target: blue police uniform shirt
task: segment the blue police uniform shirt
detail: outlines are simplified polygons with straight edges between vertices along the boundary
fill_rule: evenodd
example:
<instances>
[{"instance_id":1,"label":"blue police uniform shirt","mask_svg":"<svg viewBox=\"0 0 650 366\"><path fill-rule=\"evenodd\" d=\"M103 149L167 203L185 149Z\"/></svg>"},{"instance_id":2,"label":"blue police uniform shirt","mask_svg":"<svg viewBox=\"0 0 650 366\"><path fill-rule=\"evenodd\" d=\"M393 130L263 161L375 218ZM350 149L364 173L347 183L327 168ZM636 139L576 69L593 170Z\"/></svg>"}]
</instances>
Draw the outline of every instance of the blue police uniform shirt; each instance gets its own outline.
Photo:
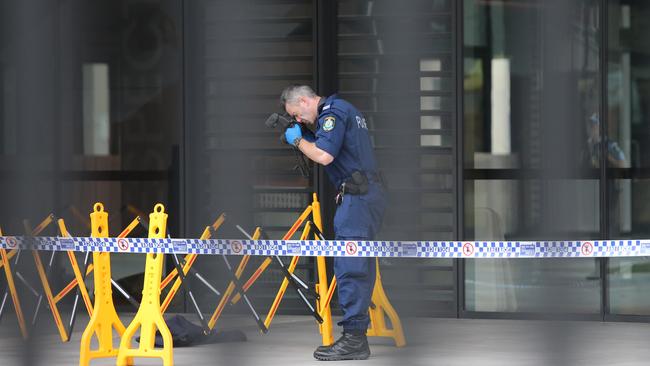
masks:
<instances>
[{"instance_id":1,"label":"blue police uniform shirt","mask_svg":"<svg viewBox=\"0 0 650 366\"><path fill-rule=\"evenodd\" d=\"M365 118L353 105L334 94L326 98L320 107L317 125L318 129L316 133L316 146L334 157L333 162L324 168L333 184L338 188L343 181L349 178L354 171L359 171L372 174L376 173L377 167Z\"/></svg>"},{"instance_id":2,"label":"blue police uniform shirt","mask_svg":"<svg viewBox=\"0 0 650 366\"><path fill-rule=\"evenodd\" d=\"M374 178L377 172L377 166L366 121L363 115L353 105L334 94L326 98L324 102L320 103L315 143L318 148L330 154L334 159L331 163L325 166L325 170L331 182L338 188L345 180L349 179L354 171L360 171L366 173L370 181L368 193L362 196L358 195L345 195L342 203L337 209L334 219L334 227L337 239L352 238L359 238L372 239L379 230L386 205L381 185Z\"/></svg>"}]
</instances>

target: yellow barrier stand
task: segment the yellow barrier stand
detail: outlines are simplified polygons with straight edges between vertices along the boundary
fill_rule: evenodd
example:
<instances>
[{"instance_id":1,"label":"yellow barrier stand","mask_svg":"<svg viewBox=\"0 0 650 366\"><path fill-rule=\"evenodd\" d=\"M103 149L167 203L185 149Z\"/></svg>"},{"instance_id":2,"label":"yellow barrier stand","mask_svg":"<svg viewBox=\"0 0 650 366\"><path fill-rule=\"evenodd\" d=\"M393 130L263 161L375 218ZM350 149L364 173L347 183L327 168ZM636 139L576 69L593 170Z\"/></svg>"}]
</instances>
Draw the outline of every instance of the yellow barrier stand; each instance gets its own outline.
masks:
<instances>
[{"instance_id":1,"label":"yellow barrier stand","mask_svg":"<svg viewBox=\"0 0 650 366\"><path fill-rule=\"evenodd\" d=\"M330 287L328 287L325 258L321 256L317 258L318 280L316 287L316 291L319 295L319 299L316 300L316 308L323 321L319 326L319 330L322 335L322 339L323 345L331 345L333 342L333 327L329 302L335 286L335 277ZM288 285L288 281L285 277L273 302L265 320L265 326L268 328L279 306ZM305 212L311 213L314 225L322 232L322 219L320 213L320 203L316 194L313 193L312 203ZM293 273L300 257L295 255L292 260L288 269L289 273ZM308 222L303 233L301 240L306 240L309 229L309 222ZM316 233L314 236L316 240L320 239ZM287 240L291 238L285 238L282 240Z\"/></svg>"},{"instance_id":2,"label":"yellow barrier stand","mask_svg":"<svg viewBox=\"0 0 650 366\"><path fill-rule=\"evenodd\" d=\"M217 231L225 220L225 214L221 214L210 227L206 227L200 239L208 239L210 236L203 237L206 235L211 235L209 231ZM177 277L178 271L174 268L165 278L161 283L161 290L167 287L172 280ZM192 254L187 254L184 259L185 263L187 263L192 259L193 263L196 258L191 258ZM196 255L193 256L196 257Z\"/></svg>"},{"instance_id":3,"label":"yellow barrier stand","mask_svg":"<svg viewBox=\"0 0 650 366\"><path fill-rule=\"evenodd\" d=\"M36 250L31 250L36 264L37 272L43 286L44 293L48 302L54 320L60 335L62 341L66 343L69 339L69 336L66 331L61 318L60 313L56 304L53 300L53 295L47 279L44 267L41 261L40 256Z\"/></svg>"},{"instance_id":4,"label":"yellow barrier stand","mask_svg":"<svg viewBox=\"0 0 650 366\"><path fill-rule=\"evenodd\" d=\"M56 326L59 332L60 337L63 342L69 341L69 336L63 324L59 310L53 296L52 291L47 278L45 269L41 260L39 252L36 250L31 250L34 259L37 272L43 288L43 291L47 301ZM25 220L24 224L27 232L33 236L37 235L54 220L54 215L50 214L47 218L40 223L34 230L30 230L29 225Z\"/></svg>"},{"instance_id":5,"label":"yellow barrier stand","mask_svg":"<svg viewBox=\"0 0 650 366\"><path fill-rule=\"evenodd\" d=\"M245 293L250 288L272 262L271 257L266 257L260 265L253 273L249 278L242 286L242 289ZM282 240L291 240L291 238L304 222L305 222L312 211L312 206L309 204L294 223L287 233L283 236ZM236 304L241 298L241 294L237 293L231 300L231 304Z\"/></svg>"},{"instance_id":6,"label":"yellow barrier stand","mask_svg":"<svg viewBox=\"0 0 650 366\"><path fill-rule=\"evenodd\" d=\"M11 295L22 335L26 339L29 335L20 303L11 268L10 259L19 254L20 250L16 249L10 251L8 255L4 249L0 252L1 262L0 267L4 267L8 285L5 295L8 293ZM33 230L26 221L23 222L27 235L34 236L39 235L53 220L54 216L50 214ZM57 326L64 342L68 339L67 333L63 327L61 322L57 322ZM55 307L50 310L55 320L60 319L59 310ZM44 287L49 285L47 279L43 285ZM37 268L40 262L39 260L36 264Z\"/></svg>"},{"instance_id":7,"label":"yellow barrier stand","mask_svg":"<svg viewBox=\"0 0 650 366\"><path fill-rule=\"evenodd\" d=\"M264 322L265 327L268 329L273 318L277 310L287 288L289 284L289 280L285 277L277 294L273 302ZM300 256L293 256L289 266L286 270L290 273L294 272L299 260ZM311 223L307 222L303 230L300 240L307 240L310 230L310 224Z\"/></svg>"},{"instance_id":8,"label":"yellow barrier stand","mask_svg":"<svg viewBox=\"0 0 650 366\"><path fill-rule=\"evenodd\" d=\"M79 268L75 253L74 251L67 251L67 254L72 267L76 282L79 288L79 292L80 292L89 316L92 316L92 303L90 300L87 289L85 285L81 271ZM66 227L63 219L58 219L58 223L61 234L64 237L71 237ZM58 297L58 294L54 299L55 303L58 303L64 296Z\"/></svg>"},{"instance_id":9,"label":"yellow barrier stand","mask_svg":"<svg viewBox=\"0 0 650 366\"><path fill-rule=\"evenodd\" d=\"M180 287L182 282L178 274L177 268L167 277L172 279L177 278L176 279L164 299L161 306L161 310L163 314L165 313L178 291ZM189 254L185 256L183 270L183 274L186 276L190 269L193 265L197 258L197 254ZM161 292L168 284L172 281L165 283L161 283ZM205 237L200 239L206 239Z\"/></svg>"},{"instance_id":10,"label":"yellow barrier stand","mask_svg":"<svg viewBox=\"0 0 650 366\"><path fill-rule=\"evenodd\" d=\"M167 294L162 304L161 309L162 313L164 314L177 292L181 284L181 277L177 278ZM200 238L202 240L209 239L214 231L218 230L225 220L225 214L221 214L211 226L206 227ZM183 268L183 274L187 275L198 256L195 254L189 254L185 256L185 264ZM161 282L161 291L179 274L176 268Z\"/></svg>"},{"instance_id":11,"label":"yellow barrier stand","mask_svg":"<svg viewBox=\"0 0 650 366\"><path fill-rule=\"evenodd\" d=\"M320 205L316 194L313 194L313 202L302 213L282 240L290 240L293 235L311 213L315 225L322 225L320 213ZM317 300L317 311L323 319L323 324L318 325L323 337L324 344L328 345L333 343L331 313L329 306L329 301L325 302L321 297L321 301ZM288 278L284 278L280 288L277 293L264 322L265 328L269 327L289 284ZM319 285L317 285L316 292L324 294L328 292L327 280L324 257L318 257ZM244 292L248 290L256 280L271 262L271 258L267 257L249 279L242 287ZM287 271L293 273L299 261L300 256L293 256ZM310 224L308 221L299 240L307 240L310 230ZM236 294L231 302L234 304L239 300L241 294ZM316 233L314 238L319 239ZM323 333L323 326L325 330Z\"/></svg>"},{"instance_id":12,"label":"yellow barrier stand","mask_svg":"<svg viewBox=\"0 0 650 366\"><path fill-rule=\"evenodd\" d=\"M397 313L390 303L382 285L378 258L376 258L376 274L375 285L372 296L372 302L374 307L369 308L370 325L366 336L389 337L393 339L397 347L403 347L406 343L401 322ZM318 327L322 335L323 345L331 345L333 342L333 327L331 316L330 302L336 287L336 278L334 276L328 288L325 261L325 257L317 257L319 282L316 287L317 291L321 296L317 303L320 314L323 319L323 323ZM322 223L320 213L320 204L315 193L312 204L313 208L312 218L315 224L322 233ZM387 328L385 317L389 318L392 328Z\"/></svg>"},{"instance_id":13,"label":"yellow barrier stand","mask_svg":"<svg viewBox=\"0 0 650 366\"><path fill-rule=\"evenodd\" d=\"M400 319L397 313L391 305L383 288L379 267L379 259L376 257L376 279L372 297L372 301L374 308L369 308L369 314L371 323L366 336L388 337L392 338L395 342L396 347L403 347L406 343ZM388 316L393 329L387 328L384 316Z\"/></svg>"},{"instance_id":14,"label":"yellow barrier stand","mask_svg":"<svg viewBox=\"0 0 650 366\"><path fill-rule=\"evenodd\" d=\"M95 296L95 301L91 319L82 335L80 345L80 366L89 366L91 360L97 358L117 357L118 349L113 347L113 328L120 336L125 332L125 328L118 316L114 306L112 296L110 252L93 252ZM108 237L108 214L101 203L95 203L94 212L90 214L91 222L91 237ZM98 349L94 350L90 349L93 333L98 339ZM130 361L123 365L133 365Z\"/></svg>"},{"instance_id":15,"label":"yellow barrier stand","mask_svg":"<svg viewBox=\"0 0 650 366\"><path fill-rule=\"evenodd\" d=\"M163 318L160 302L160 289L163 267L164 255L160 253L148 253L146 261L143 294L140 308L135 317L122 336L117 361L118 366L128 365L129 360L136 357L149 358L162 358L164 366L173 366L173 348L172 335ZM166 232L167 215L162 204L155 204L154 211L149 217L149 238L165 238ZM132 350L131 343L137 329L140 328L140 343L138 348ZM160 333L163 339L163 348L155 349L155 341L156 329Z\"/></svg>"},{"instance_id":16,"label":"yellow barrier stand","mask_svg":"<svg viewBox=\"0 0 650 366\"><path fill-rule=\"evenodd\" d=\"M232 294L235 289L235 283L231 281L217 306L211 318L208 323L209 330L213 330L215 327L218 319L222 313ZM245 255L240 262L236 271L235 275L236 279L240 278L250 258L250 255ZM261 230L258 226L252 236L253 240L257 240L261 235Z\"/></svg>"},{"instance_id":17,"label":"yellow barrier stand","mask_svg":"<svg viewBox=\"0 0 650 366\"><path fill-rule=\"evenodd\" d=\"M4 268L7 283L14 307L21 332L23 338L27 339L29 334L28 333L22 310L21 304L18 296L9 261L11 257L8 256L4 248L0 250L0 256L1 262ZM3 234L0 228L0 236L4 235Z\"/></svg>"},{"instance_id":18,"label":"yellow barrier stand","mask_svg":"<svg viewBox=\"0 0 650 366\"><path fill-rule=\"evenodd\" d=\"M319 324L319 330L322 336L322 344L326 346L333 344L333 327L331 315L330 301L324 294L328 294L331 299L331 295L328 290L328 279L326 269L326 262L324 257L320 256L317 259L318 281L316 285L316 291L319 295L319 299L317 301L317 310L323 320L323 324ZM323 231L320 203L316 194L314 192L312 202L312 216L314 224L322 234ZM335 285L336 277L334 277L332 281L332 292ZM320 239L315 235L316 240Z\"/></svg>"},{"instance_id":19,"label":"yellow barrier stand","mask_svg":"<svg viewBox=\"0 0 650 366\"><path fill-rule=\"evenodd\" d=\"M7 255L7 259L10 260L18 253L18 250L16 249L11 249ZM4 265L4 264L0 262L0 267L1 269Z\"/></svg>"},{"instance_id":20,"label":"yellow barrier stand","mask_svg":"<svg viewBox=\"0 0 650 366\"><path fill-rule=\"evenodd\" d=\"M58 294L54 296L54 299L57 303L68 294L77 287L78 281L76 277L68 283ZM93 263L89 263L87 267L85 276L86 275L87 276L93 272L94 268L94 267ZM92 306L91 308L91 312L90 310L89 315L93 314L92 313Z\"/></svg>"},{"instance_id":21,"label":"yellow barrier stand","mask_svg":"<svg viewBox=\"0 0 650 366\"><path fill-rule=\"evenodd\" d=\"M54 298L55 302L58 302L77 286L78 282L78 278L75 278L66 285ZM136 217L116 238L123 238L127 237L130 233L139 223L141 217ZM94 264L90 263L87 267L86 272L86 276L93 272L94 268ZM89 311L89 315L91 315L92 311ZM68 236L69 235L66 228L66 232ZM62 228L65 229L65 226ZM89 228L93 228L89 226Z\"/></svg>"}]
</instances>

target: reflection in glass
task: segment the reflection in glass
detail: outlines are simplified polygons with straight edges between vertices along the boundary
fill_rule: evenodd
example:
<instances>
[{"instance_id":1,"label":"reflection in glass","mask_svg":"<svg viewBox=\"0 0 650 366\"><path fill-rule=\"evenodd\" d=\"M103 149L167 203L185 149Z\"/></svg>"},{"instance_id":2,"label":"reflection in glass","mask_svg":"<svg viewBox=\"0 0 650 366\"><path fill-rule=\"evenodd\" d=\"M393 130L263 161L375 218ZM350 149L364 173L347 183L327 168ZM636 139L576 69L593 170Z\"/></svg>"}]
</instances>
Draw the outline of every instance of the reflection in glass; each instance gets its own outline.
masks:
<instances>
[{"instance_id":1,"label":"reflection in glass","mask_svg":"<svg viewBox=\"0 0 650 366\"><path fill-rule=\"evenodd\" d=\"M609 306L611 314L638 315L650 315L650 260L646 257L639 258L613 258L608 261Z\"/></svg>"},{"instance_id":2,"label":"reflection in glass","mask_svg":"<svg viewBox=\"0 0 650 366\"><path fill-rule=\"evenodd\" d=\"M554 1L500 2L464 0L463 118L464 199L464 238L479 240L539 240L593 238L600 232L600 186L596 170L600 156L590 154L599 143L587 124L600 107L598 88L600 84L599 45L599 2L590 0L566 2ZM584 260L466 261L466 278L465 309L474 311L598 313L600 306L600 270L596 260Z\"/></svg>"},{"instance_id":3,"label":"reflection in glass","mask_svg":"<svg viewBox=\"0 0 650 366\"><path fill-rule=\"evenodd\" d=\"M465 309L469 311L503 312L554 313L598 313L600 308L599 269L596 261L580 259L544 260L532 259L481 259L481 260L466 260Z\"/></svg>"},{"instance_id":4,"label":"reflection in glass","mask_svg":"<svg viewBox=\"0 0 650 366\"><path fill-rule=\"evenodd\" d=\"M178 145L181 140L182 104L182 3L175 0L151 2L120 0L99 0L91 2L69 1L64 4L48 2L1 2L0 9L0 176L0 196L4 209L0 211L0 225L5 233L23 234L22 219L37 223L49 212L64 219L72 235L89 236L88 216L94 202L103 202L110 215L110 235L117 235L135 216L126 207L135 207L147 216L156 202L163 202L170 213L168 228L172 236L180 235L177 223L180 213L174 201L178 196ZM115 279L143 271L142 262L117 260ZM141 278L130 283L142 286ZM147 235L143 228L136 236ZM57 235L55 228L47 235Z\"/></svg>"},{"instance_id":5,"label":"reflection in glass","mask_svg":"<svg viewBox=\"0 0 650 366\"><path fill-rule=\"evenodd\" d=\"M650 233L646 224L649 210L641 205L634 205L633 202L643 199L648 191L646 181L635 179L621 179L628 171L637 174L636 178L647 178L637 175L650 166L649 160L650 150L646 142L650 136L647 126L650 119L650 113L647 107L650 102L650 79L648 75L650 68L647 58L650 51L642 19L650 12L650 4L639 2L628 4L615 1L610 6L610 10L613 14L610 18L608 52L608 101L607 110L608 174L613 180L608 181L609 188L610 218L609 227L613 237L636 237ZM612 147L619 149L612 154ZM634 171L624 170L635 167Z\"/></svg>"},{"instance_id":6,"label":"reflection in glass","mask_svg":"<svg viewBox=\"0 0 650 366\"><path fill-rule=\"evenodd\" d=\"M83 64L83 137L84 155L109 155L110 132L109 130L110 112L110 100L109 96L110 90L108 65L101 63Z\"/></svg>"},{"instance_id":7,"label":"reflection in glass","mask_svg":"<svg viewBox=\"0 0 650 366\"><path fill-rule=\"evenodd\" d=\"M642 1L609 1L608 47L607 126L608 155L612 155L610 144L616 144L620 150L619 160L608 156L608 177L609 229L611 238L647 238L650 233L650 207L647 203L650 198L650 183L647 173L650 163L650 108L650 64L649 60L650 50L647 34L647 20L650 13L650 3ZM634 258L613 258L608 261L609 309L611 314L636 315L650 315L650 280L650 262L647 257Z\"/></svg>"},{"instance_id":8,"label":"reflection in glass","mask_svg":"<svg viewBox=\"0 0 650 366\"><path fill-rule=\"evenodd\" d=\"M455 181L456 116L456 92L454 82L457 69L453 63L453 47L454 0L391 1L346 0L337 2L337 90L340 95L360 109L366 119L379 165L386 182L386 194L390 203L385 213L382 230L376 237L381 240L452 240L456 237L455 210L457 193ZM402 260L389 259L381 261L381 272L386 290L400 315L427 315L454 316L456 303L455 299L454 262L444 259L422 260Z\"/></svg>"}]
</instances>

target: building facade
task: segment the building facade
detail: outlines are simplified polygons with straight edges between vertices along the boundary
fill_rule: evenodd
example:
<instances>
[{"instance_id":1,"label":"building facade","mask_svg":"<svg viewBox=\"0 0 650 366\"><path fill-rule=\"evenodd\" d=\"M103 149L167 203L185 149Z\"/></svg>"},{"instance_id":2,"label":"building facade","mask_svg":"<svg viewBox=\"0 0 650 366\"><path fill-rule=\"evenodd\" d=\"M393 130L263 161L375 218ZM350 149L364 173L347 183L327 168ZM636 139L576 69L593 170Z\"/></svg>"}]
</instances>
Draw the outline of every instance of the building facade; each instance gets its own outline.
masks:
<instances>
[{"instance_id":1,"label":"building facade","mask_svg":"<svg viewBox=\"0 0 650 366\"><path fill-rule=\"evenodd\" d=\"M650 233L650 210L643 202L650 188L650 53L649 28L650 3L639 0L404 0L196 0L44 1L0 2L0 178L3 209L0 222L5 232L21 232L23 218L33 222L52 212L68 221L72 234L87 236L87 212L95 201L102 201L111 215L111 235L159 201L169 207L171 236L195 237L221 213L229 215L218 235L239 238L235 223L250 229L261 225L271 238L279 238L317 192L326 218L334 213L333 191L320 167L313 166L309 177L296 172L293 153L279 142L280 131L264 127L266 116L279 110L279 92L289 83L311 84L322 96L337 92L364 112L386 183L390 203L380 240L561 240L646 238ZM599 320L648 320L650 315L650 261L646 258L614 258L608 259L380 260L386 289L401 314L455 317L533 317L545 314ZM136 256L115 256L115 274L137 294L144 259ZM197 261L197 268L222 282L229 279L211 257ZM261 305L275 293L272 285L253 289ZM305 258L298 271L313 282L313 262ZM277 285L282 272L270 269L261 281ZM298 301L288 301L285 312L302 312ZM207 291L199 300L210 305L214 296ZM174 305L178 312L187 308L181 298Z\"/></svg>"}]
</instances>

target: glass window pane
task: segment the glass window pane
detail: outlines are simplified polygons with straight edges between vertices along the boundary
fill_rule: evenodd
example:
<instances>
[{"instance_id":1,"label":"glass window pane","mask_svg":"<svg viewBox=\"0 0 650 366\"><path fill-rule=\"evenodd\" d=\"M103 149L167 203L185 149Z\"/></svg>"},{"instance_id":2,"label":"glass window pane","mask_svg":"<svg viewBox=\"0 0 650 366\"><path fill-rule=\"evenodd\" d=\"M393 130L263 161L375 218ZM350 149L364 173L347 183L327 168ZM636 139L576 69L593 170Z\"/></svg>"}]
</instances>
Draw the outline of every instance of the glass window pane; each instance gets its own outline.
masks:
<instances>
[{"instance_id":1,"label":"glass window pane","mask_svg":"<svg viewBox=\"0 0 650 366\"><path fill-rule=\"evenodd\" d=\"M650 198L650 177L647 173L650 166L650 129L650 108L650 64L647 56L650 52L648 40L647 16L650 12L650 3L639 1L633 2L616 0L609 2L608 35L607 95L608 99L604 139L606 145L599 141L599 147L606 150L608 171L607 192L609 207L609 229L611 238L647 238L650 233L650 206L646 204ZM650 273L650 263L646 257L638 258L611 258L608 263L609 306L611 314L650 315L650 283L647 278Z\"/></svg>"},{"instance_id":2,"label":"glass window pane","mask_svg":"<svg viewBox=\"0 0 650 366\"><path fill-rule=\"evenodd\" d=\"M482 259L478 260L466 260L465 308L469 311L502 312L554 313L598 313L600 308L600 293L599 266L597 261L581 259Z\"/></svg>"},{"instance_id":3,"label":"glass window pane","mask_svg":"<svg viewBox=\"0 0 650 366\"><path fill-rule=\"evenodd\" d=\"M541 240L589 238L598 237L600 230L600 186L598 178L598 158L590 155L589 119L600 107L598 88L600 84L599 45L599 2L591 0L565 2L536 0L526 2L525 6L518 2L494 2L464 0L463 116L464 196L464 238L479 240ZM600 270L595 259L580 260L466 261L466 309L480 311L597 313L600 308ZM548 297L561 296L561 301L544 301Z\"/></svg>"},{"instance_id":4,"label":"glass window pane","mask_svg":"<svg viewBox=\"0 0 650 366\"><path fill-rule=\"evenodd\" d=\"M0 196L4 209L0 211L0 225L5 233L22 234L22 220L26 219L34 225L51 213L64 219L71 234L77 236L89 236L88 216L95 202L102 202L110 215L110 234L115 236L136 216L128 208L136 208L146 216L157 202L164 203L169 214L168 228L171 235L179 236L178 173L178 146L181 140L183 92L181 79L183 40L182 3L175 0L148 2L120 0L98 0L91 3L73 0L65 4L0 2L0 171ZM129 277L123 287L132 288L142 285L143 260L122 259L116 256L114 279L121 281ZM58 235L55 225L48 229L48 235ZM146 236L144 229L138 228L134 235ZM130 291L137 297L140 292Z\"/></svg>"},{"instance_id":5,"label":"glass window pane","mask_svg":"<svg viewBox=\"0 0 650 366\"><path fill-rule=\"evenodd\" d=\"M338 90L341 97L351 102L364 114L372 137L379 166L387 182L387 194L390 204L386 211L381 232L376 237L382 240L453 240L456 235L454 215L456 194L454 153L455 145L455 84L452 45L453 1L439 0L391 1L338 0L337 28ZM449 316L455 313L455 299L454 263L448 260L390 259L381 261L384 286L400 314Z\"/></svg>"},{"instance_id":6,"label":"glass window pane","mask_svg":"<svg viewBox=\"0 0 650 366\"><path fill-rule=\"evenodd\" d=\"M187 147L188 225L191 232L199 232L211 220L222 212L236 219L238 224L249 229L261 224L272 238L279 238L298 216L311 198L307 190L310 181L294 169L297 157L279 140L280 130L266 128L263 123L271 113L279 112L279 97L284 87L295 83L313 85L314 58L313 31L314 3L310 0L285 2L229 1L206 0L193 2L186 7L187 17L195 25L188 30L193 41L186 49L187 73L187 89L194 97L188 100L187 115L187 137L190 142ZM224 225L219 235L241 236L233 225Z\"/></svg>"},{"instance_id":7,"label":"glass window pane","mask_svg":"<svg viewBox=\"0 0 650 366\"><path fill-rule=\"evenodd\" d=\"M611 314L634 315L650 315L650 260L646 257L638 258L613 258L609 260L608 265L609 306Z\"/></svg>"},{"instance_id":8,"label":"glass window pane","mask_svg":"<svg viewBox=\"0 0 650 366\"><path fill-rule=\"evenodd\" d=\"M269 238L280 239L311 201L310 180L295 169L297 155L279 140L282 128L270 129L263 124L270 114L280 112L279 100L282 89L291 84L305 84L314 86L314 0L280 1L201 0L184 2L189 42L185 49L186 92L192 97L186 99L186 187L187 224L189 236L196 236L221 213L227 213L226 223L219 229L218 237L242 237L235 224L250 232L260 225ZM282 275L279 269L269 267L253 289L252 296L262 303L271 301L275 295L274 285ZM206 277L215 279L217 289L227 285L228 273L222 263L199 262L197 267ZM303 311L296 294L287 292L287 311ZM298 268L301 278L310 283L312 272L306 259ZM212 293L203 293L197 300L202 306L211 307L216 303ZM262 260L256 258L248 266L255 269Z\"/></svg>"},{"instance_id":9,"label":"glass window pane","mask_svg":"<svg viewBox=\"0 0 650 366\"><path fill-rule=\"evenodd\" d=\"M108 64L102 63L85 63L83 69L83 155L108 155L110 143L110 100L109 69Z\"/></svg>"}]
</instances>

